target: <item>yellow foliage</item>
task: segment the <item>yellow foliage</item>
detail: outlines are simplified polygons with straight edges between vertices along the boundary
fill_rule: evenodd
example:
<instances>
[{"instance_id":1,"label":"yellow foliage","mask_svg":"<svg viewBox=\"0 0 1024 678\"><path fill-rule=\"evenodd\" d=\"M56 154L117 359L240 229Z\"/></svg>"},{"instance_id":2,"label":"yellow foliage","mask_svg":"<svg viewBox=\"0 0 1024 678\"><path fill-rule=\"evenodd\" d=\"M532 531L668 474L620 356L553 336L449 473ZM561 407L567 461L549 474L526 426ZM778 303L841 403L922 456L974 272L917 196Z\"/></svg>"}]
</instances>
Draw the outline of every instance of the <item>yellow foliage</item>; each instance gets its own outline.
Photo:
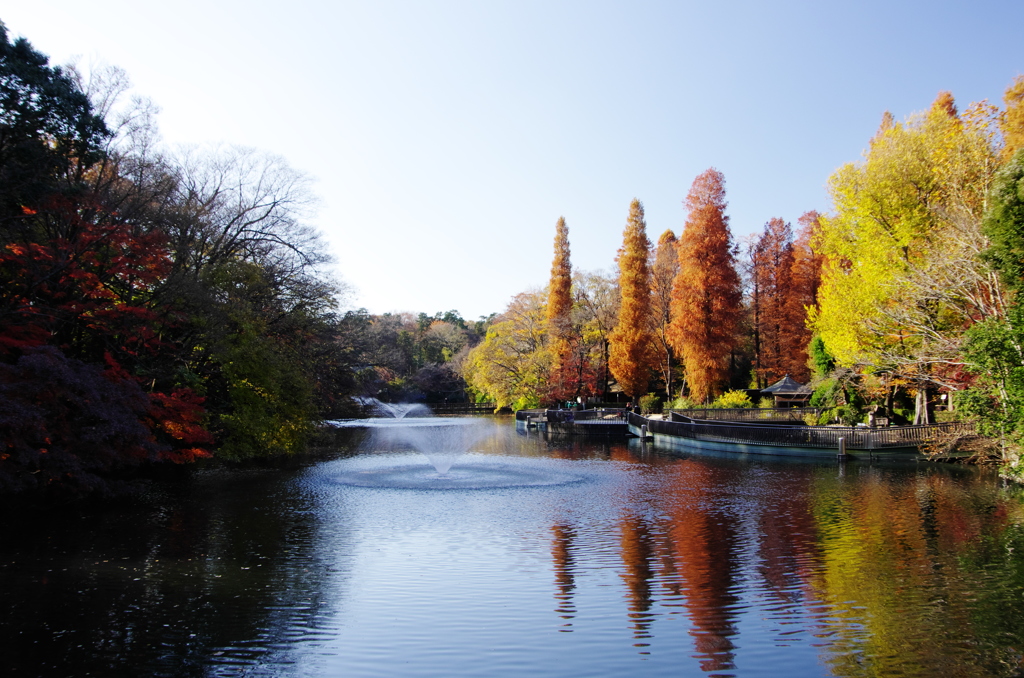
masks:
<instances>
[{"instance_id":1,"label":"yellow foliage","mask_svg":"<svg viewBox=\"0 0 1024 678\"><path fill-rule=\"evenodd\" d=\"M870 358L895 344L912 353L916 339L908 326L892 319L891 307L921 302L906 282L909 271L919 271L936 258L958 259L971 254L952 250L965 239L949 236L950 229L978 228L996 163L995 109L984 104L974 104L959 116L949 96L943 92L928 113L916 115L903 124L886 122L878 132L861 163L844 165L829 178L829 189L835 213L824 218L813 248L826 257L817 309L812 309L807 320L842 366ZM928 310L938 318L942 310Z\"/></svg>"},{"instance_id":2,"label":"yellow foliage","mask_svg":"<svg viewBox=\"0 0 1024 678\"><path fill-rule=\"evenodd\" d=\"M463 368L463 376L472 388L494 400L498 407L519 407L537 404L544 390L552 363L552 355L546 344L546 319L543 295L539 293L522 293L514 298L509 307L489 328L483 342L470 351Z\"/></svg>"}]
</instances>

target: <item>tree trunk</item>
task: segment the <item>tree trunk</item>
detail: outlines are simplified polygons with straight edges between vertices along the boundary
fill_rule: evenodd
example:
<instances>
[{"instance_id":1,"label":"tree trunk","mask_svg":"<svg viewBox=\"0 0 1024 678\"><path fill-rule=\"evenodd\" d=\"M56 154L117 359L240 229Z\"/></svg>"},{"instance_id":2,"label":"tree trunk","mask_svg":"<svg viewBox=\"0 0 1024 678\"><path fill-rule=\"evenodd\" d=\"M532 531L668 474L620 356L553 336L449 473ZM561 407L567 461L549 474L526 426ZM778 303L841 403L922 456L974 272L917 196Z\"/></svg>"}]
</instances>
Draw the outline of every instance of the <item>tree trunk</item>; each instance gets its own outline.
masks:
<instances>
[{"instance_id":1,"label":"tree trunk","mask_svg":"<svg viewBox=\"0 0 1024 678\"><path fill-rule=\"evenodd\" d=\"M915 401L915 408L914 425L924 425L932 423L930 420L930 415L928 407L929 398L928 397L928 391L926 386L920 386Z\"/></svg>"}]
</instances>

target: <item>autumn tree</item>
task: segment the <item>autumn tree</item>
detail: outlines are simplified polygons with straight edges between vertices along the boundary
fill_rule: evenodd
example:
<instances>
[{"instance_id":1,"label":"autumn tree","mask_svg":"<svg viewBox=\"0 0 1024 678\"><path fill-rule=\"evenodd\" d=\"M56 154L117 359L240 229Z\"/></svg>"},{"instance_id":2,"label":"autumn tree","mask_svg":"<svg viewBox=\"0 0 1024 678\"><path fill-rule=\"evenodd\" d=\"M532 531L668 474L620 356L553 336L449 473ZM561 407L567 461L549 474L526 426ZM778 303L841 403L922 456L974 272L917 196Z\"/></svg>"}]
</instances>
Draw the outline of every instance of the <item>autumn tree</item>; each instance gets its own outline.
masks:
<instances>
[{"instance_id":1,"label":"autumn tree","mask_svg":"<svg viewBox=\"0 0 1024 678\"><path fill-rule=\"evenodd\" d=\"M872 140L863 163L844 166L829 179L835 214L823 218L812 244L825 259L816 307L811 314L812 326L841 366L862 362L887 367L925 387L929 384L957 388L964 328L980 319L1002 314L1002 295L996 275L980 255L988 245L980 225L998 161L997 112L989 106L974 104L959 114L949 95L942 92L928 112L910 117L905 123L886 123Z\"/></svg>"},{"instance_id":2,"label":"autumn tree","mask_svg":"<svg viewBox=\"0 0 1024 678\"><path fill-rule=\"evenodd\" d=\"M712 167L696 178L684 203L689 212L678 246L679 269L673 289L672 320L669 330L669 340L683 360L691 398L701 403L721 393L728 379L731 359L736 342L736 331L740 314L741 294L740 280L735 267L735 251L725 212L726 204L723 174Z\"/></svg>"},{"instance_id":3,"label":"autumn tree","mask_svg":"<svg viewBox=\"0 0 1024 678\"><path fill-rule=\"evenodd\" d=\"M527 292L514 297L505 312L496 317L488 328L485 339L470 351L463 364L463 376L471 388L479 394L495 402L498 407L526 408L539 406L548 388L547 381L551 364L551 358L546 339L546 316L544 298L540 292Z\"/></svg>"},{"instance_id":4,"label":"autumn tree","mask_svg":"<svg viewBox=\"0 0 1024 678\"><path fill-rule=\"evenodd\" d=\"M652 318L656 343L659 355L659 366L667 398L672 399L676 364L675 355L668 338L668 331L671 321L672 286L679 269L679 260L677 250L677 238L671 230L666 230L659 238L656 248L652 253Z\"/></svg>"},{"instance_id":5,"label":"autumn tree","mask_svg":"<svg viewBox=\"0 0 1024 678\"><path fill-rule=\"evenodd\" d=\"M610 353L610 338L618 321L621 299L618 276L611 272L594 271L590 272L577 271L574 275L574 312L575 322L580 328L583 343L589 352L589 362L594 374L594 394L608 394L610 375L608 366Z\"/></svg>"},{"instance_id":6,"label":"autumn tree","mask_svg":"<svg viewBox=\"0 0 1024 678\"><path fill-rule=\"evenodd\" d=\"M575 396L579 381L575 378L581 365L578 353L579 345L578 334L574 331L572 317L573 300L572 295L572 276L568 230L563 216L557 220L554 244L554 256L551 269L546 310L547 334L553 363L551 379L553 396L560 400Z\"/></svg>"},{"instance_id":7,"label":"autumn tree","mask_svg":"<svg viewBox=\"0 0 1024 678\"><path fill-rule=\"evenodd\" d=\"M560 217L556 224L556 233L554 241L554 258L552 263L546 312L549 339L554 343L567 341L572 307L572 276L568 230L564 217ZM556 354L561 354L560 349Z\"/></svg>"},{"instance_id":8,"label":"autumn tree","mask_svg":"<svg viewBox=\"0 0 1024 678\"><path fill-rule=\"evenodd\" d=\"M794 347L794 329L800 318L792 316L792 271L794 259L791 226L781 218L773 218L765 224L764 230L751 249L751 274L754 299L753 330L755 338L755 368L759 385L763 387L792 372Z\"/></svg>"},{"instance_id":9,"label":"autumn tree","mask_svg":"<svg viewBox=\"0 0 1024 678\"><path fill-rule=\"evenodd\" d=\"M805 383L810 379L809 356L808 351L813 334L807 324L808 311L817 305L818 290L820 286L823 257L815 252L812 245L820 225L820 215L814 210L804 213L798 220L800 226L793 243L793 261L791 271L791 287L788 301L789 307L787 314L791 321L791 352L788 372L795 380Z\"/></svg>"},{"instance_id":10,"label":"autumn tree","mask_svg":"<svg viewBox=\"0 0 1024 678\"><path fill-rule=\"evenodd\" d=\"M648 260L650 245L646 232L643 205L635 198L630 205L630 210L623 236L623 244L618 253L619 283L621 298L618 321L610 339L609 369L626 395L636 398L646 393L655 359L653 334L651 328L651 284Z\"/></svg>"},{"instance_id":11,"label":"autumn tree","mask_svg":"<svg viewBox=\"0 0 1024 678\"><path fill-rule=\"evenodd\" d=\"M1005 109L1001 123L1004 145L1002 152L1002 157L1005 162L1011 160L1019 150L1024 147L1024 75L1018 75L1004 93L1004 99Z\"/></svg>"}]
</instances>

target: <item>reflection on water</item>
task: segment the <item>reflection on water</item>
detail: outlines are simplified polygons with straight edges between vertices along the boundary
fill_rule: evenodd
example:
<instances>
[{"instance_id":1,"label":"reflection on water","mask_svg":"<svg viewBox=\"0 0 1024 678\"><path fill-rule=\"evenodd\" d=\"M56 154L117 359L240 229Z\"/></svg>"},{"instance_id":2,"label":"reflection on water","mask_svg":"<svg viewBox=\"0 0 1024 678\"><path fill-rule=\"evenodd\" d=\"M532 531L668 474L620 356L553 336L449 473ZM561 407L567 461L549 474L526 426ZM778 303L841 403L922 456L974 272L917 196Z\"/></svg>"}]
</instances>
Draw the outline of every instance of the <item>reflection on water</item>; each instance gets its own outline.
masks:
<instances>
[{"instance_id":1,"label":"reflection on water","mask_svg":"<svg viewBox=\"0 0 1024 678\"><path fill-rule=\"evenodd\" d=\"M579 480L559 485L430 491L344 485L337 480L346 474L426 463L409 452L362 454L343 439L335 451L280 467L201 471L181 480L156 483L142 502L73 513L7 515L0 528L0 641L9 675L324 676L488 676L683 675L740 676L1019 675L1024 645L1024 516L1020 490L1003 488L987 471L933 465L880 466L660 455L652 447L517 435L508 420L494 420L493 433L459 465L500 463Z\"/></svg>"}]
</instances>

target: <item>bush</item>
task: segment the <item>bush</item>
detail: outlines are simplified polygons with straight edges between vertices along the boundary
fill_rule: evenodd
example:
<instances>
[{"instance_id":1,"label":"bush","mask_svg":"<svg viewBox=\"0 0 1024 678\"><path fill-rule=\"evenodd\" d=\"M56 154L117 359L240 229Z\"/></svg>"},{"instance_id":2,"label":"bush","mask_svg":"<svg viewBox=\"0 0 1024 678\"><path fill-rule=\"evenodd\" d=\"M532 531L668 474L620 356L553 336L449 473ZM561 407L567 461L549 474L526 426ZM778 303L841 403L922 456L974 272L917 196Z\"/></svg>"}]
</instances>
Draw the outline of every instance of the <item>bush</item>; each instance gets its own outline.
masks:
<instances>
[{"instance_id":1,"label":"bush","mask_svg":"<svg viewBox=\"0 0 1024 678\"><path fill-rule=\"evenodd\" d=\"M694 409L698 407L695 403L688 398L680 397L670 402L667 406L671 409L683 410L688 409Z\"/></svg>"},{"instance_id":2,"label":"bush","mask_svg":"<svg viewBox=\"0 0 1024 678\"><path fill-rule=\"evenodd\" d=\"M829 408L837 405L843 390L838 379L825 379L815 389L809 401L810 407Z\"/></svg>"},{"instance_id":3,"label":"bush","mask_svg":"<svg viewBox=\"0 0 1024 678\"><path fill-rule=\"evenodd\" d=\"M730 409L733 408L749 408L753 407L753 403L744 391L733 390L725 393L720 396L711 404L712 408Z\"/></svg>"},{"instance_id":4,"label":"bush","mask_svg":"<svg viewBox=\"0 0 1024 678\"><path fill-rule=\"evenodd\" d=\"M662 408L661 399L653 393L648 394L640 397L638 401L639 406L643 415L654 413L660 413Z\"/></svg>"},{"instance_id":5,"label":"bush","mask_svg":"<svg viewBox=\"0 0 1024 678\"><path fill-rule=\"evenodd\" d=\"M825 425L833 423L838 423L845 426L852 426L863 421L863 415L857 408L851 405L839 405L834 407L823 410L818 419L818 425Z\"/></svg>"}]
</instances>

